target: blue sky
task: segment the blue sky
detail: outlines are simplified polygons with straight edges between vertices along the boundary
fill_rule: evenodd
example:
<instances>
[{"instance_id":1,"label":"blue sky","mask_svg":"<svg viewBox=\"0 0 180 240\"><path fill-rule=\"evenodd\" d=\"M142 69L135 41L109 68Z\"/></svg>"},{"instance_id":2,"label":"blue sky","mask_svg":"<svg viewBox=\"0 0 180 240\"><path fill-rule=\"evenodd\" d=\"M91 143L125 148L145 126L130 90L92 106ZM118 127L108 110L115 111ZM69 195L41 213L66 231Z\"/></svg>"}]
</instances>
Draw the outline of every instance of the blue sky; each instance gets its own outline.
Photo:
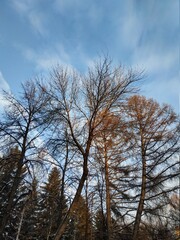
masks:
<instances>
[{"instance_id":1,"label":"blue sky","mask_svg":"<svg viewBox=\"0 0 180 240\"><path fill-rule=\"evenodd\" d=\"M81 72L85 72L87 68L98 55L102 53L108 53L115 63L121 63L125 65L145 70L145 78L142 84L142 94L148 97L152 97L161 103L165 102L171 104L178 113L179 111L179 91L180 93L179 73L179 0L1 0L0 5L0 89L5 89L17 93L21 91L21 83L27 80L31 79L40 74L46 74L54 65L59 64L72 66ZM5 103L1 99L1 106Z\"/></svg>"}]
</instances>

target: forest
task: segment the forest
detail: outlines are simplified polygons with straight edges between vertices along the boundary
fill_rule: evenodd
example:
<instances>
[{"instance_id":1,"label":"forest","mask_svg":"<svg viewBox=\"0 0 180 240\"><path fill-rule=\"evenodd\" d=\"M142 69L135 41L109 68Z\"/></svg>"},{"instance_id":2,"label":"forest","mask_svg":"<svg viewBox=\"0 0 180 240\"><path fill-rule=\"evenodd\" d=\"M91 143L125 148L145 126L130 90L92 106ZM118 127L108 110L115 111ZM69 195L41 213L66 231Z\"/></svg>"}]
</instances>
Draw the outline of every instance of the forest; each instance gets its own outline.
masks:
<instances>
[{"instance_id":1,"label":"forest","mask_svg":"<svg viewBox=\"0 0 180 240\"><path fill-rule=\"evenodd\" d=\"M52 69L46 77L38 76L23 83L18 96L8 92L4 92L5 106L0 118L0 239L5 240L138 240L180 240L179 177L180 123L178 114L167 104L160 104L153 99L139 94L144 76L143 72L120 65L116 66L111 59L105 57L98 60L83 74L71 69L58 65Z\"/></svg>"}]
</instances>

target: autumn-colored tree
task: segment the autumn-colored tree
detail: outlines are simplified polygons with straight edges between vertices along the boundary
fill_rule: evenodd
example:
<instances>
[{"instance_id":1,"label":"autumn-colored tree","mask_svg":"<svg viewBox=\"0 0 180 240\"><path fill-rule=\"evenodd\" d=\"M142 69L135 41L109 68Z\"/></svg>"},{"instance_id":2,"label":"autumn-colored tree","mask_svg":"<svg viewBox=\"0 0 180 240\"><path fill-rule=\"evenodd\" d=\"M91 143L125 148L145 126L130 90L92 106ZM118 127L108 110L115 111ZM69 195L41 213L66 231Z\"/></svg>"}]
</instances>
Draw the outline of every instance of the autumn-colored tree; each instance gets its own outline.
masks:
<instances>
[{"instance_id":1,"label":"autumn-colored tree","mask_svg":"<svg viewBox=\"0 0 180 240\"><path fill-rule=\"evenodd\" d=\"M176 183L169 186L168 182L178 177L178 163L177 154L179 150L179 129L178 120L176 115L169 105L165 105L161 106L155 101L151 99L147 99L142 96L134 96L128 99L128 105L125 112L125 119L127 122L126 132L124 132L125 137L132 148L132 161L137 171L139 168L139 176L134 179L134 185L137 190L140 188L140 194L136 195L134 199L135 200L139 199L135 218L133 234L133 240L138 240L138 234L141 222L141 218L143 214L152 214L157 215L159 210L169 203L169 193L178 188Z\"/></svg>"},{"instance_id":2,"label":"autumn-colored tree","mask_svg":"<svg viewBox=\"0 0 180 240\"><path fill-rule=\"evenodd\" d=\"M111 190L112 184L112 180L111 176L114 175L112 170L113 165L117 167L118 163L120 163L120 152L121 152L118 135L117 131L120 125L120 122L119 117L112 113L104 111L103 111L98 114L100 114L99 118L102 118L101 122L95 132L95 140L94 138L95 145L97 149L96 153L97 163L99 163L101 168L103 168L103 172L105 180L105 184L106 206L106 224L107 228L106 237L108 240L113 238L112 229L111 209L112 203L111 204L112 198L112 194Z\"/></svg>"}]
</instances>

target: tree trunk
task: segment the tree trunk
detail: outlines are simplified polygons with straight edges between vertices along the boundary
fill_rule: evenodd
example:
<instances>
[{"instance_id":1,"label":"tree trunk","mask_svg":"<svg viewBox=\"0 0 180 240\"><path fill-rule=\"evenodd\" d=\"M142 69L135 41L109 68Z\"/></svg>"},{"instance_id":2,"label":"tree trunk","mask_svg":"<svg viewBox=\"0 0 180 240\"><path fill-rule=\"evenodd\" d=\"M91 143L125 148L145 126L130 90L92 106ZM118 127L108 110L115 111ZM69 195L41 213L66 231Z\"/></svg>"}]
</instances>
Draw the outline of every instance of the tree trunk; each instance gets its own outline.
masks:
<instances>
[{"instance_id":1,"label":"tree trunk","mask_svg":"<svg viewBox=\"0 0 180 240\"><path fill-rule=\"evenodd\" d=\"M60 240L64 233L68 223L68 221L70 217L76 209L77 208L79 199L85 182L87 178L88 172L87 165L87 161L86 163L86 167L84 167L83 175L82 176L79 183L78 188L76 192L75 196L71 205L67 213L58 229L56 234L54 240Z\"/></svg>"},{"instance_id":2,"label":"tree trunk","mask_svg":"<svg viewBox=\"0 0 180 240\"><path fill-rule=\"evenodd\" d=\"M62 172L62 180L61 189L60 202L61 204L59 213L59 217L58 221L61 222L63 217L64 199L65 201L64 196L65 196L64 193L65 189L64 191L65 187L65 176L67 168L68 163L69 151L68 138L67 133L67 129L66 131L66 153L64 166Z\"/></svg>"},{"instance_id":3,"label":"tree trunk","mask_svg":"<svg viewBox=\"0 0 180 240\"><path fill-rule=\"evenodd\" d=\"M106 205L107 221L106 219L107 223L107 240L110 240L111 238L111 209L110 194L109 177L109 169L108 160L107 151L106 140L104 137L104 150L105 166L105 175L106 191Z\"/></svg>"},{"instance_id":4,"label":"tree trunk","mask_svg":"<svg viewBox=\"0 0 180 240\"><path fill-rule=\"evenodd\" d=\"M89 219L88 206L89 208L88 199L88 177L86 180L86 187L85 191L86 195L86 218L85 233L85 239L88 240L89 238L88 232L89 228Z\"/></svg>"},{"instance_id":5,"label":"tree trunk","mask_svg":"<svg viewBox=\"0 0 180 240\"><path fill-rule=\"evenodd\" d=\"M137 240L139 229L140 224L141 220L142 213L144 208L144 204L146 188L146 160L144 155L143 153L142 160L142 179L141 192L140 199L136 215L134 227L133 232L133 240Z\"/></svg>"},{"instance_id":6,"label":"tree trunk","mask_svg":"<svg viewBox=\"0 0 180 240\"><path fill-rule=\"evenodd\" d=\"M3 217L0 227L0 237L4 236L3 235L3 232L6 225L9 219L10 214L13 207L13 205L14 197L19 186L21 179L21 174L24 162L23 164L23 162L26 150L26 143L29 130L29 126L30 126L31 119L28 120L30 121L28 121L24 137L22 145L22 150L18 160L17 169L13 184L8 201L6 209L5 214Z\"/></svg>"},{"instance_id":7,"label":"tree trunk","mask_svg":"<svg viewBox=\"0 0 180 240\"><path fill-rule=\"evenodd\" d=\"M20 234L23 221L25 210L26 207L24 206L22 210L21 216L18 228L17 237L16 235L16 240L20 240L19 239Z\"/></svg>"}]
</instances>

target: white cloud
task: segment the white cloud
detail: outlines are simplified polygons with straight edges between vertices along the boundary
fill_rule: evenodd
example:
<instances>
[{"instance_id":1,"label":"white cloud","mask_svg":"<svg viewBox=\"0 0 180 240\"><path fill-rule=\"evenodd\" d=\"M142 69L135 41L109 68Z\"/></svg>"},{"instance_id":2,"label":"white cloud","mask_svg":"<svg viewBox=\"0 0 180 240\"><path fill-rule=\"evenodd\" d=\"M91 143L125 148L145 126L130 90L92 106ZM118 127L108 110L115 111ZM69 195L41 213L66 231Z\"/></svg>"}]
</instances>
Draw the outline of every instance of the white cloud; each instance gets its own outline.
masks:
<instances>
[{"instance_id":1,"label":"white cloud","mask_svg":"<svg viewBox=\"0 0 180 240\"><path fill-rule=\"evenodd\" d=\"M28 60L34 64L35 64L37 70L44 71L49 71L52 67L57 65L58 64L65 66L70 66L70 58L68 54L65 50L61 44L57 44L54 50L46 49L47 50L36 51L30 48L22 49L23 54L27 60Z\"/></svg>"},{"instance_id":2,"label":"white cloud","mask_svg":"<svg viewBox=\"0 0 180 240\"><path fill-rule=\"evenodd\" d=\"M136 10L135 9L134 1L132 0L128 0L127 3L123 4L123 2L121 8L119 15L114 21L118 22L116 24L117 28L116 29L116 38L117 38L121 48L125 50L134 50L134 49L137 45L141 34L143 29L143 23L139 17Z\"/></svg>"},{"instance_id":3,"label":"white cloud","mask_svg":"<svg viewBox=\"0 0 180 240\"><path fill-rule=\"evenodd\" d=\"M47 33L47 31L45 27L44 26L44 16L41 12L35 11L30 11L28 15L29 22L30 22L32 26L36 31L42 35L46 35Z\"/></svg>"},{"instance_id":4,"label":"white cloud","mask_svg":"<svg viewBox=\"0 0 180 240\"><path fill-rule=\"evenodd\" d=\"M32 5L32 2L34 1L28 0L12 0L12 3L14 7L18 13L23 14L30 10Z\"/></svg>"},{"instance_id":5,"label":"white cloud","mask_svg":"<svg viewBox=\"0 0 180 240\"><path fill-rule=\"evenodd\" d=\"M145 75L147 75L143 87L142 85L143 90L143 94L149 97L152 97L161 103L167 103L172 105L177 112L178 110L178 96L180 93L180 86L179 77L176 68L179 61L178 57L178 53L174 50L171 51L166 49L163 51L159 51L158 44L156 45L150 44L152 45L144 46L137 48L132 57L132 64L135 66L139 66L145 70Z\"/></svg>"},{"instance_id":6,"label":"white cloud","mask_svg":"<svg viewBox=\"0 0 180 240\"><path fill-rule=\"evenodd\" d=\"M66 9L73 8L75 7L73 6L82 6L83 2L84 1L78 0L72 0L74 1L70 0L55 0L54 7L55 5L55 7L61 14L66 12L68 10Z\"/></svg>"},{"instance_id":7,"label":"white cloud","mask_svg":"<svg viewBox=\"0 0 180 240\"><path fill-rule=\"evenodd\" d=\"M88 9L88 14L87 12L90 21L92 25L93 24L95 26L99 25L101 22L103 18L103 13L102 8L97 7L95 4L91 4Z\"/></svg>"},{"instance_id":8,"label":"white cloud","mask_svg":"<svg viewBox=\"0 0 180 240\"><path fill-rule=\"evenodd\" d=\"M134 51L132 58L133 65L138 65L145 69L147 72L156 73L162 71L162 74L164 70L165 71L171 70L171 68L177 64L178 59L178 55L176 52L172 51L171 52L165 51L159 52L158 50L158 46L156 47L148 45L149 46L142 46L141 48L137 48L136 51Z\"/></svg>"},{"instance_id":9,"label":"white cloud","mask_svg":"<svg viewBox=\"0 0 180 240\"><path fill-rule=\"evenodd\" d=\"M10 89L10 88L7 82L4 78L2 73L0 70L0 89L2 90L9 91Z\"/></svg>"},{"instance_id":10,"label":"white cloud","mask_svg":"<svg viewBox=\"0 0 180 240\"><path fill-rule=\"evenodd\" d=\"M143 48L141 53L136 53L133 57L133 64L137 66L137 65L144 69L145 71L145 75L147 75L147 81L144 82L144 86L143 87L145 95L155 98L158 102L163 103L168 103L172 105L175 109L177 112L178 110L178 96L180 93L180 86L178 73L174 70L174 67L177 66L178 59L178 55L172 52L168 52L164 51L164 53L160 53L154 51L149 48L149 51L146 51L146 48L144 48L144 52L145 53L141 54L143 52Z\"/></svg>"},{"instance_id":11,"label":"white cloud","mask_svg":"<svg viewBox=\"0 0 180 240\"><path fill-rule=\"evenodd\" d=\"M23 17L27 19L31 26L33 30L34 30L43 36L47 34L47 28L45 28L45 24L47 17L43 13L38 10L38 4L39 0L12 0L12 5L17 12Z\"/></svg>"},{"instance_id":12,"label":"white cloud","mask_svg":"<svg viewBox=\"0 0 180 240\"><path fill-rule=\"evenodd\" d=\"M2 73L0 70L0 111L2 111L3 107L5 107L7 103L5 99L3 97L3 90L8 91L10 91L10 88L7 82L4 78Z\"/></svg>"},{"instance_id":13,"label":"white cloud","mask_svg":"<svg viewBox=\"0 0 180 240\"><path fill-rule=\"evenodd\" d=\"M148 1L150 2L138 7L134 5L126 5L124 13L119 20L120 27L118 35L121 45L129 51L130 61L131 66L140 68L145 70L145 75L147 75L147 79L144 83L142 94L144 94L149 97L153 97L161 103L165 102L171 104L178 111L178 98L180 86L177 70L179 59L178 49L175 32L174 32L177 26L177 10L173 7L177 6L170 3L164 6L163 3L157 3L157 1Z\"/></svg>"},{"instance_id":14,"label":"white cloud","mask_svg":"<svg viewBox=\"0 0 180 240\"><path fill-rule=\"evenodd\" d=\"M167 103L171 105L178 114L179 110L179 100L180 94L179 90L180 88L180 84L178 76L170 79L159 79L159 82L158 79L159 78L153 79L151 77L150 81L146 82L145 83L142 89L142 94L147 96L148 97L156 99L159 103Z\"/></svg>"}]
</instances>

